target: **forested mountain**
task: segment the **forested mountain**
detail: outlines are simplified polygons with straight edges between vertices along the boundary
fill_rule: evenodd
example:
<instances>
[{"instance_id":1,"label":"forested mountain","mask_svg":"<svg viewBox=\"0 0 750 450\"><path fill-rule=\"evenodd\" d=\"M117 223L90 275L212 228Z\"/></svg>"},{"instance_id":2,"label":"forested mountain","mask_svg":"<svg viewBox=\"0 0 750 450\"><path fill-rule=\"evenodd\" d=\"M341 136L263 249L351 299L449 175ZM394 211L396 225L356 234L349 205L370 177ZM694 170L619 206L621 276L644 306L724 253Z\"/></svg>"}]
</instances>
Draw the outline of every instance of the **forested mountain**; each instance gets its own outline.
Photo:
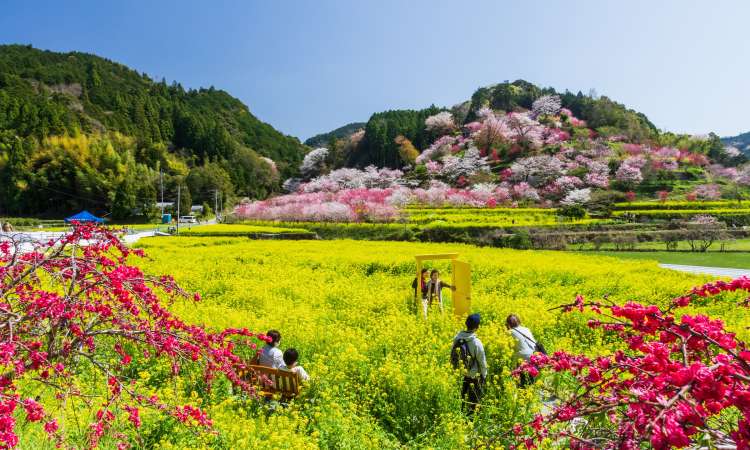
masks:
<instances>
[{"instance_id":1,"label":"forested mountain","mask_svg":"<svg viewBox=\"0 0 750 450\"><path fill-rule=\"evenodd\" d=\"M746 132L735 136L729 137L725 137L721 138L722 142L727 145L735 147L746 155L750 156L750 132Z\"/></svg>"},{"instance_id":2,"label":"forested mountain","mask_svg":"<svg viewBox=\"0 0 750 450\"><path fill-rule=\"evenodd\" d=\"M364 127L365 133L356 146L349 146L350 150L344 157L348 165L363 167L370 164L378 166L399 167L401 163L395 139L401 135L410 140L418 150L425 150L439 135L427 133L425 125L426 118L442 110L450 111L459 126L476 120L476 112L483 107L488 107L494 110L508 112L531 109L533 101L545 95L556 94L560 96L563 107L568 109L577 117L586 121L592 129L601 135L610 136L620 135L632 142L640 142L657 136L658 130L644 114L634 111L606 97L597 97L566 91L560 94L551 88L541 88L523 80L518 80L511 83L506 82L478 89L469 100L451 108L438 108L434 106L420 110L399 110L382 112L373 114Z\"/></svg>"},{"instance_id":3,"label":"forested mountain","mask_svg":"<svg viewBox=\"0 0 750 450\"><path fill-rule=\"evenodd\" d=\"M366 122L353 122L326 133L319 134L305 140L304 144L313 147L319 147L328 145L332 140L346 138L358 130L364 129Z\"/></svg>"},{"instance_id":4,"label":"forested mountain","mask_svg":"<svg viewBox=\"0 0 750 450\"><path fill-rule=\"evenodd\" d=\"M262 197L277 189L279 178L294 175L306 151L298 139L284 135L251 114L246 105L225 92L212 88L187 91L178 83L157 82L122 65L97 56L78 52L60 53L35 49L29 46L0 45L0 214L61 214L85 207L120 218L152 210L162 178L170 201L178 184L182 185L185 205L213 200L217 190L224 199L243 196Z\"/></svg>"}]
</instances>

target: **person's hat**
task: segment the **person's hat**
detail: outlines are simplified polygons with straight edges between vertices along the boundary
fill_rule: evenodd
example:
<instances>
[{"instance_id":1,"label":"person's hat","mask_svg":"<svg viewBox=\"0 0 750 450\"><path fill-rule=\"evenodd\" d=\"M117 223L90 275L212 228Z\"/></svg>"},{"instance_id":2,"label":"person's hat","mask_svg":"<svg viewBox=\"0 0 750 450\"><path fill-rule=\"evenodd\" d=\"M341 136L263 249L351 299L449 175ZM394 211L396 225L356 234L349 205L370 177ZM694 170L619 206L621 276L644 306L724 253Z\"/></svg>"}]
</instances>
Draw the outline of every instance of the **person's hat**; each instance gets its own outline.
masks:
<instances>
[{"instance_id":1,"label":"person's hat","mask_svg":"<svg viewBox=\"0 0 750 450\"><path fill-rule=\"evenodd\" d=\"M479 327L481 321L481 317L479 313L476 313L469 315L466 320L466 326L468 330L475 329Z\"/></svg>"}]
</instances>

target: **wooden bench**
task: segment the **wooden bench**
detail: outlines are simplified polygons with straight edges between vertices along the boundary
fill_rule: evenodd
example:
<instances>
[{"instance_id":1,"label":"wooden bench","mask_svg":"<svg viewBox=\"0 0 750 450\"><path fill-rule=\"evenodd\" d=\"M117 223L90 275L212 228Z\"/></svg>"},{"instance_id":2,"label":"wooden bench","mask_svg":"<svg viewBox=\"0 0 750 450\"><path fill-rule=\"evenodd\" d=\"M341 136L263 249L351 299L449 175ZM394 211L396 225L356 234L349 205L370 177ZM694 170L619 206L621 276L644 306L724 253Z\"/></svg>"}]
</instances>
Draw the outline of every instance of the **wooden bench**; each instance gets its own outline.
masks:
<instances>
[{"instance_id":1,"label":"wooden bench","mask_svg":"<svg viewBox=\"0 0 750 450\"><path fill-rule=\"evenodd\" d=\"M299 375L295 372L282 369L276 369L264 366L256 365L249 365L244 368L238 370L237 372L241 379L248 382L256 387L258 395L268 398L272 398L275 394L280 394L282 400L287 400L296 397L300 391L300 382Z\"/></svg>"}]
</instances>

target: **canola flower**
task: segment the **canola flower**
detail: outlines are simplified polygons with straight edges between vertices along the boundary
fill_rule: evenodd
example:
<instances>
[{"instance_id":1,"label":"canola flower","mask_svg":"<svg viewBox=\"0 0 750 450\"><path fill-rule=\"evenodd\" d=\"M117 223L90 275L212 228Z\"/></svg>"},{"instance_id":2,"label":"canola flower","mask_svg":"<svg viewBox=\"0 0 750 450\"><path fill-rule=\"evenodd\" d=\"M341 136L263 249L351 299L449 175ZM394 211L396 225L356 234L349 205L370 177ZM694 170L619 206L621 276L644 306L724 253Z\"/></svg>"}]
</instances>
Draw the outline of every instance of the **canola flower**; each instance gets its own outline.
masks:
<instances>
[{"instance_id":1,"label":"canola flower","mask_svg":"<svg viewBox=\"0 0 750 450\"><path fill-rule=\"evenodd\" d=\"M235 394L227 382L220 380L207 392L201 373L186 371L173 380L168 365L149 365L148 360L134 362L131 377L159 397L205 408L214 423L214 433L198 435L161 416L144 410L138 444L144 448L219 448L298 449L336 448L371 449L433 448L438 449L472 448L509 431L514 423L526 421L543 406L535 389L518 389L509 373L517 366L513 356L514 342L504 328L506 314L517 313L549 350L561 349L593 355L605 353L615 345L587 327L585 317L562 316L548 309L570 301L577 293L593 299L605 296L619 304L627 300L662 303L707 279L659 269L655 262L624 262L610 258L551 252L479 248L468 245L354 241L260 241L226 237L148 238L139 242L151 259L142 263L148 273L170 273L187 289L201 292L202 303L175 303L171 310L186 321L217 328L244 327L262 332L274 327L282 332L281 348L296 347L301 353L301 363L313 378L299 397L284 409ZM484 342L490 369L487 395L472 422L463 417L459 395L460 373L452 370L449 361L450 342L464 320L433 311L426 322L413 313L411 283L415 271L414 254L457 252L472 265L472 309L484 316L479 335ZM747 309L731 309L714 304L702 308L706 314L724 319L730 329L746 335L745 325L750 322ZM547 373L537 385L553 390L565 387L566 381ZM87 423L86 411L69 411L66 430ZM20 448L44 448L49 445L30 431ZM427 262L450 278L448 261ZM115 441L101 443L104 448L113 447Z\"/></svg>"}]
</instances>

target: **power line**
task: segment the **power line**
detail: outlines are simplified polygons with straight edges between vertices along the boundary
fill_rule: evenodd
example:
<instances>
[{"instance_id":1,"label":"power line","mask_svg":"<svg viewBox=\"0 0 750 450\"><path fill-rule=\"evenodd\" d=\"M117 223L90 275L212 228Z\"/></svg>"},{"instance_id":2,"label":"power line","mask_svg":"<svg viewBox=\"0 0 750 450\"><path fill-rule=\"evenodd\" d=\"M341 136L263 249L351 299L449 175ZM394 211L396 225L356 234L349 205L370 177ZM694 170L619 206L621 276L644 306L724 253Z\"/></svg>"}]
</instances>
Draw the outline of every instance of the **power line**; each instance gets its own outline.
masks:
<instances>
[{"instance_id":1,"label":"power line","mask_svg":"<svg viewBox=\"0 0 750 450\"><path fill-rule=\"evenodd\" d=\"M80 200L84 200L89 202L102 204L106 204L106 202L99 199L97 200L85 197L81 197L81 196L58 190L44 186L35 186L48 191L53 192L60 194L65 195L72 198L76 198Z\"/></svg>"}]
</instances>

